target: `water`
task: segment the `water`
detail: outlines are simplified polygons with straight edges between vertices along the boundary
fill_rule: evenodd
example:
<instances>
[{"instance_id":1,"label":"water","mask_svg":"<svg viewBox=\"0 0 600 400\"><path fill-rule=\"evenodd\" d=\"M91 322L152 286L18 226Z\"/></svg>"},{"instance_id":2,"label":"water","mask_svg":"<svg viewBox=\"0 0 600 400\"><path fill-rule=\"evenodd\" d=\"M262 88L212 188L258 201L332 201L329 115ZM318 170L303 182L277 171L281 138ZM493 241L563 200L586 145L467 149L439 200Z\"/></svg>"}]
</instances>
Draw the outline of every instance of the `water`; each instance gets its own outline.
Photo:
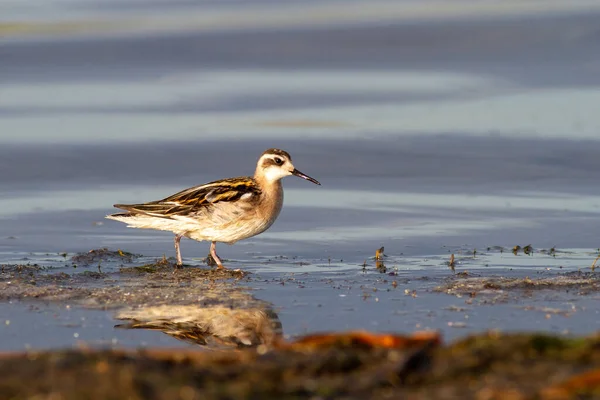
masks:
<instances>
[{"instance_id":1,"label":"water","mask_svg":"<svg viewBox=\"0 0 600 400\"><path fill-rule=\"evenodd\" d=\"M577 249L560 257L523 258L489 253L468 270L483 275L520 276L547 270L554 274L590 267L598 247L600 194L597 184L600 119L597 112L600 56L597 2L555 2L541 6L536 2L444 2L444 7L428 7L421 2L378 2L366 8L358 1L340 11L339 2L227 2L33 1L25 8L22 2L2 2L0 14L0 263L44 262L45 254L75 253L103 247L122 248L151 258L172 255L172 237L166 233L132 230L103 218L115 203L155 200L186 187L223 177L252 174L257 156L269 146L289 150L297 168L323 182L322 188L294 178L286 178L286 204L276 224L264 234L232 246L220 245L220 255L256 277L243 284L277 309L287 336L325 329L364 329L400 331L429 328L442 330L448 338L492 328L551 330L557 332L588 333L597 329L593 295L521 298L492 306L469 306L466 313L446 309L465 301L432 290L452 274L445 264L451 252L530 244L539 249ZM45 325L49 341L11 335L4 348L72 346L76 327L65 327L47 316L52 312L85 317L92 328L85 339L129 346L180 343L156 332L113 331L111 311L88 311L51 304L45 312L32 311L29 304L2 305L6 338L10 329L26 330L33 324ZM393 277L360 267L382 244L390 258L386 263L404 280L388 293ZM183 257L198 264L208 250L206 243L182 242ZM522 309L531 302L540 308L577 309L570 317ZM302 284L279 284L292 276ZM50 258L57 270L72 271ZM377 299L363 294L377 288ZM417 297L403 294L416 289Z\"/></svg>"}]
</instances>

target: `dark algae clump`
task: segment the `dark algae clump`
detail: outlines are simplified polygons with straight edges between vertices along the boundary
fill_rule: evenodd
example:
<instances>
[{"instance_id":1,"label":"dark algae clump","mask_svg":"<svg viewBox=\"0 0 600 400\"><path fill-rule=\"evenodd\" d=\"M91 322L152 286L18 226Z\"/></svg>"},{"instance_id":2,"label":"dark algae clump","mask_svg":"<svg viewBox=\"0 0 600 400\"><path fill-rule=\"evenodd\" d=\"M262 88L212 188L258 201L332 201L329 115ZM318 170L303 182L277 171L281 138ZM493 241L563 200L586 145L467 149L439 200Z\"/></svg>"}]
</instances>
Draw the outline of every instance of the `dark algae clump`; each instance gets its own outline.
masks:
<instances>
[{"instance_id":1,"label":"dark algae clump","mask_svg":"<svg viewBox=\"0 0 600 400\"><path fill-rule=\"evenodd\" d=\"M465 295L476 296L484 296L490 298L492 302L503 301L521 297L532 291L554 290L567 291L581 295L585 295L600 292L600 276L592 272L573 271L546 277L506 277L498 276L472 277L467 274L457 274L447 279L445 283L435 288L434 291L461 296Z\"/></svg>"},{"instance_id":2,"label":"dark algae clump","mask_svg":"<svg viewBox=\"0 0 600 400\"><path fill-rule=\"evenodd\" d=\"M115 250L110 250L107 248L102 248L100 249L93 249L87 252L78 253L71 257L71 261L73 264L88 265L109 261L117 261L125 263L130 263L141 256L119 249Z\"/></svg>"},{"instance_id":3,"label":"dark algae clump","mask_svg":"<svg viewBox=\"0 0 600 400\"><path fill-rule=\"evenodd\" d=\"M414 336L376 335L363 332L309 336L290 343L281 343L271 350L252 349L215 352L149 349L141 351L99 350L75 350L3 355L0 360L0 389L6 398L104 399L108 398L163 399L275 398L282 399L312 398L381 399L388 398L435 399L540 399L595 398L600 395L600 337L570 338L541 334L505 334L491 333L469 337L443 346L436 334L422 333Z\"/></svg>"}]
</instances>

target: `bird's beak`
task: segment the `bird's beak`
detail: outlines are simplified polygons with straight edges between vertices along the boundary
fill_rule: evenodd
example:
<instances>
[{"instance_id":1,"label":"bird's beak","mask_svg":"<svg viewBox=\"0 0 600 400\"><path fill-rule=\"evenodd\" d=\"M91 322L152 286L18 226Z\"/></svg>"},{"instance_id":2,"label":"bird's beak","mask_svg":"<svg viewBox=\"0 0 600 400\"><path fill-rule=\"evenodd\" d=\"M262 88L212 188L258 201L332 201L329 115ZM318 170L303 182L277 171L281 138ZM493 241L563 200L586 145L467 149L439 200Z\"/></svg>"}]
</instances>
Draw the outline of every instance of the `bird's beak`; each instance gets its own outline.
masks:
<instances>
[{"instance_id":1,"label":"bird's beak","mask_svg":"<svg viewBox=\"0 0 600 400\"><path fill-rule=\"evenodd\" d=\"M317 180L309 176L304 174L298 170L294 168L294 169L292 172L292 174L298 177L302 178L318 185L321 185Z\"/></svg>"}]
</instances>

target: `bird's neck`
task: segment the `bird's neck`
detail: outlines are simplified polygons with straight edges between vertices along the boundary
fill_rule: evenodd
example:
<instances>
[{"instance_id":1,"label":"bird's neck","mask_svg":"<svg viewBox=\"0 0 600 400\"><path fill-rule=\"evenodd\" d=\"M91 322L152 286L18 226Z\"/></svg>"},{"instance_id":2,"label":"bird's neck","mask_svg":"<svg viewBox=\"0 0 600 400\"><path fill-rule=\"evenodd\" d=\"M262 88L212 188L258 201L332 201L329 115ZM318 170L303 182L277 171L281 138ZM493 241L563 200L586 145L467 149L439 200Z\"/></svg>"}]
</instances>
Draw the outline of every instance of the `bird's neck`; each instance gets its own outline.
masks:
<instances>
[{"instance_id":1,"label":"bird's neck","mask_svg":"<svg viewBox=\"0 0 600 400\"><path fill-rule=\"evenodd\" d=\"M254 178L260 187L264 195L271 197L279 197L282 195L283 191L281 179L275 181L269 180L265 177L257 173Z\"/></svg>"},{"instance_id":2,"label":"bird's neck","mask_svg":"<svg viewBox=\"0 0 600 400\"><path fill-rule=\"evenodd\" d=\"M264 212L266 217L265 218L273 222L280 212L283 204L283 189L281 180L274 181L270 181L262 177L254 177L261 189L260 202L261 206L256 209L260 212Z\"/></svg>"}]
</instances>

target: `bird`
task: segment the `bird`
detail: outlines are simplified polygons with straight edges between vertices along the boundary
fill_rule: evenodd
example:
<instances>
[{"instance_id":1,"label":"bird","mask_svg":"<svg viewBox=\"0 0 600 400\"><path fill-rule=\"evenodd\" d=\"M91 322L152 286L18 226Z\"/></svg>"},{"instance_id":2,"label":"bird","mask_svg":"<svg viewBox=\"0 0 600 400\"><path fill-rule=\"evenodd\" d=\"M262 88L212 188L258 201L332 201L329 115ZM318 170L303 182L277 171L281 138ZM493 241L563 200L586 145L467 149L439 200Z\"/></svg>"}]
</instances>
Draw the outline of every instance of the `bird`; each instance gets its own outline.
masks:
<instances>
[{"instance_id":1,"label":"bird","mask_svg":"<svg viewBox=\"0 0 600 400\"><path fill-rule=\"evenodd\" d=\"M114 318L128 321L118 325L114 328L159 330L177 339L191 343L217 348L225 346L230 347L255 347L259 345L274 346L282 340L283 328L278 316L271 307L252 307L248 308L225 306L175 305L167 304L120 311Z\"/></svg>"},{"instance_id":2,"label":"bird","mask_svg":"<svg viewBox=\"0 0 600 400\"><path fill-rule=\"evenodd\" d=\"M271 148L263 152L259 158L254 175L223 179L188 188L161 200L138 204L117 204L113 206L126 211L105 216L106 218L126 223L128 227L169 231L175 234L174 242L178 267L183 265L180 248L180 240L184 237L199 241L211 241L210 254L220 270L225 268L216 251L216 242L223 242L229 244L258 235L266 230L274 223L282 208L284 196L281 180L287 176L294 175L321 186L320 182L295 168L289 153L281 149Z\"/></svg>"}]
</instances>

